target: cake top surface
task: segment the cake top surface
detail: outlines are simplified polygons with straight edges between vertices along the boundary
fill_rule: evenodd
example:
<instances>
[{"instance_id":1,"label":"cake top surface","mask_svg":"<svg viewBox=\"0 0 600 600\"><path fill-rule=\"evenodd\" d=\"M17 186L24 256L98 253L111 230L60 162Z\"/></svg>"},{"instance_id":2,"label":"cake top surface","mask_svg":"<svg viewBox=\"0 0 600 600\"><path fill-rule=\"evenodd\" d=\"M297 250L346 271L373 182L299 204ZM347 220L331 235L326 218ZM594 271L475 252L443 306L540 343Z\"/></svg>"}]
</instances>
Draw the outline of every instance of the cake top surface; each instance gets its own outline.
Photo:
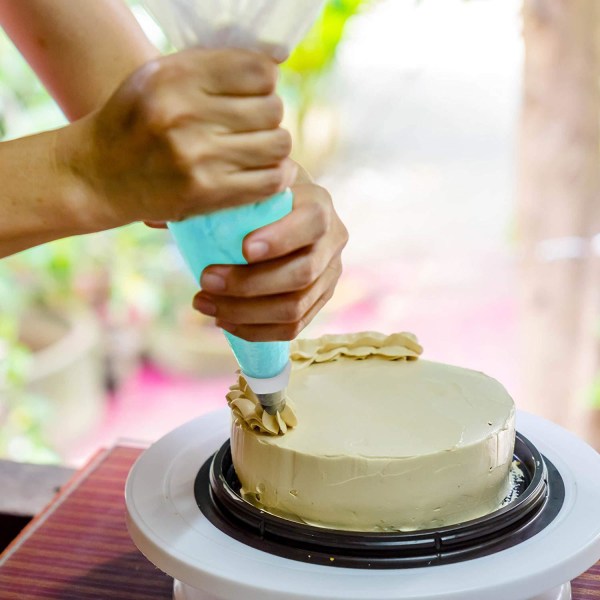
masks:
<instances>
[{"instance_id":1,"label":"cake top surface","mask_svg":"<svg viewBox=\"0 0 600 600\"><path fill-rule=\"evenodd\" d=\"M297 426L281 436L258 435L264 443L321 456L359 456L369 458L410 457L447 451L477 443L503 428L514 411L513 400L499 382L479 372L444 364L416 359L421 351L416 339L408 334L385 335L364 333L345 336L325 336L316 340L301 340L293 347L292 354L295 365L288 388L288 399L297 419Z\"/></svg>"},{"instance_id":2,"label":"cake top surface","mask_svg":"<svg viewBox=\"0 0 600 600\"><path fill-rule=\"evenodd\" d=\"M301 451L330 456L399 457L419 456L448 450L478 442L503 427L514 408L512 399L498 382L478 372L428 361L389 361L376 356L360 361L342 357L334 362L318 364L293 372L288 389L288 396L298 419L298 426L282 437L268 438L267 442Z\"/></svg>"}]
</instances>

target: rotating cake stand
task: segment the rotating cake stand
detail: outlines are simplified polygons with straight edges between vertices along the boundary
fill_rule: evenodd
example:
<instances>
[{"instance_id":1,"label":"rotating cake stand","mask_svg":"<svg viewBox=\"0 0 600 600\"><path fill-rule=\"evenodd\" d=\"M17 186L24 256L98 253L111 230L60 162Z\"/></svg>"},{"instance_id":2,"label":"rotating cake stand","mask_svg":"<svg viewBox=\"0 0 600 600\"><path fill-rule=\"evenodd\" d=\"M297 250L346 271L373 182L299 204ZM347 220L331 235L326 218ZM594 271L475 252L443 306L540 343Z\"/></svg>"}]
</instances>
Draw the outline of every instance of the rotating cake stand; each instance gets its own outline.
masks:
<instances>
[{"instance_id":1,"label":"rotating cake stand","mask_svg":"<svg viewBox=\"0 0 600 600\"><path fill-rule=\"evenodd\" d=\"M317 565L284 558L256 549L228 535L215 526L199 508L194 495L194 485L199 469L229 437L230 411L225 409L194 420L168 434L144 452L132 469L126 485L126 497L129 530L135 543L148 559L175 579L174 598L180 600L412 600L570 600L570 582L600 559L600 455L569 432L543 419L519 412L516 426L558 470L565 487L564 501L557 516L540 532L510 548L482 557L450 564L413 568L375 570Z\"/></svg>"}]
</instances>

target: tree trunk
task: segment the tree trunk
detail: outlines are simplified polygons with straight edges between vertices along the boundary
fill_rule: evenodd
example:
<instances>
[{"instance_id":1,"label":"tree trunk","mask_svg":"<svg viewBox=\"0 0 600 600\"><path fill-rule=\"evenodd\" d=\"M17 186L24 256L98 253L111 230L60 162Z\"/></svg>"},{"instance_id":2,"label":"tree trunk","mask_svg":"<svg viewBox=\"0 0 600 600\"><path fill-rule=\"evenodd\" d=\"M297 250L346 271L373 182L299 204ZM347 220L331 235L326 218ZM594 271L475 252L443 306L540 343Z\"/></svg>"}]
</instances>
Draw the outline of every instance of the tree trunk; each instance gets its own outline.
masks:
<instances>
[{"instance_id":1,"label":"tree trunk","mask_svg":"<svg viewBox=\"0 0 600 600\"><path fill-rule=\"evenodd\" d=\"M600 104L599 69L600 4L595 0L524 0L523 12L525 51L523 102L519 145L518 226L520 244L523 390L519 405L570 428L600 447L600 431L590 426L599 415L590 405L593 383L598 374L599 359L600 273L598 254L593 252L593 236L600 232Z\"/></svg>"}]
</instances>

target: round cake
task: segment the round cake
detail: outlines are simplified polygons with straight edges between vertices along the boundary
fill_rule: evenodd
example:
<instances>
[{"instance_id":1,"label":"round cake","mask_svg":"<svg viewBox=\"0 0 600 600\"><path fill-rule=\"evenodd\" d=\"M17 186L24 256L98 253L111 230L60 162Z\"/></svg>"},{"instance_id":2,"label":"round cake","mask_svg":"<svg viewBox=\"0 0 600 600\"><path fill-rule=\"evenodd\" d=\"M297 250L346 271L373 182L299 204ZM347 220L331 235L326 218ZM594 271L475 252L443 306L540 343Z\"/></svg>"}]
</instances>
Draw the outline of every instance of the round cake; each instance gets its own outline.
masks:
<instances>
[{"instance_id":1,"label":"round cake","mask_svg":"<svg viewBox=\"0 0 600 600\"><path fill-rule=\"evenodd\" d=\"M419 359L421 348L413 335L404 333L387 336L371 332L296 341L292 346L293 369L287 393L287 409L265 425L260 405L242 378L227 396L233 411L231 445L234 467L241 483L243 497L260 508L286 518L328 528L363 531L396 531L434 528L466 521L497 510L507 495L515 438L515 410L513 401L501 384L480 372Z\"/></svg>"}]
</instances>

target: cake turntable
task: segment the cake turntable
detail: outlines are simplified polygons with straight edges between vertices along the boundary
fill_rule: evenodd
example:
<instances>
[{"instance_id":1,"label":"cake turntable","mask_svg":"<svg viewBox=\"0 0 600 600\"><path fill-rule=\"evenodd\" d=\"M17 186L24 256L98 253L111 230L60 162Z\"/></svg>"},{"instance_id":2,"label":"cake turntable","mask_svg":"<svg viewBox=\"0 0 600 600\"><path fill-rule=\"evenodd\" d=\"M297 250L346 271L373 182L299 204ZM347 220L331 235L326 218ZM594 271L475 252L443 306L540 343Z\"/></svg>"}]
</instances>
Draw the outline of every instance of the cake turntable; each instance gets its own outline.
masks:
<instances>
[{"instance_id":1,"label":"cake turntable","mask_svg":"<svg viewBox=\"0 0 600 600\"><path fill-rule=\"evenodd\" d=\"M411 533L369 533L339 532L298 524L266 514L240 499L228 449L230 412L227 408L189 422L168 434L145 451L131 470L126 487L129 532L138 547L152 563L175 578L174 600L344 599L367 600L570 600L570 581L600 559L600 455L569 432L539 417L518 412L515 456L524 465L525 481L516 500L491 515L452 527Z\"/></svg>"}]
</instances>

